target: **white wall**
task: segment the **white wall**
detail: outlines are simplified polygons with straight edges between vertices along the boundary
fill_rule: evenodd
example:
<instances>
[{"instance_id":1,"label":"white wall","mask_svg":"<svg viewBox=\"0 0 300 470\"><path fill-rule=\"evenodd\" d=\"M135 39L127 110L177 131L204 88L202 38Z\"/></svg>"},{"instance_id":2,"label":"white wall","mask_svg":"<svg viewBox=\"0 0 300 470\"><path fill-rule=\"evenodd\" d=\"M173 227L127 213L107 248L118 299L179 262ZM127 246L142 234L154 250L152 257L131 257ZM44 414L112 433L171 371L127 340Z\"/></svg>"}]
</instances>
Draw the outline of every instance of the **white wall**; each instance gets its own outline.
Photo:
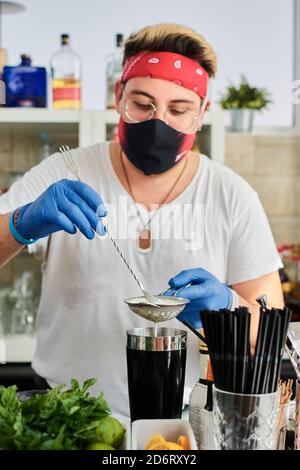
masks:
<instances>
[{"instance_id":1,"label":"white wall","mask_svg":"<svg viewBox=\"0 0 300 470\"><path fill-rule=\"evenodd\" d=\"M18 0L28 7L25 13L4 16L3 35L5 46L8 50L10 64L17 64L20 52L30 52L36 65L48 65L52 53L58 49L60 32L71 33L73 48L82 56L84 71L84 95L83 104L85 108L103 108L105 100L105 57L113 48L115 32L123 32L127 35L145 25L165 21L186 24L204 34L217 51L219 58L219 74L213 85L213 94L218 100L220 91L224 89L228 79L237 81L243 72L254 85L267 87L273 94L274 105L257 120L257 124L270 125L291 125L292 37L292 0L125 0Z\"/></svg>"}]
</instances>

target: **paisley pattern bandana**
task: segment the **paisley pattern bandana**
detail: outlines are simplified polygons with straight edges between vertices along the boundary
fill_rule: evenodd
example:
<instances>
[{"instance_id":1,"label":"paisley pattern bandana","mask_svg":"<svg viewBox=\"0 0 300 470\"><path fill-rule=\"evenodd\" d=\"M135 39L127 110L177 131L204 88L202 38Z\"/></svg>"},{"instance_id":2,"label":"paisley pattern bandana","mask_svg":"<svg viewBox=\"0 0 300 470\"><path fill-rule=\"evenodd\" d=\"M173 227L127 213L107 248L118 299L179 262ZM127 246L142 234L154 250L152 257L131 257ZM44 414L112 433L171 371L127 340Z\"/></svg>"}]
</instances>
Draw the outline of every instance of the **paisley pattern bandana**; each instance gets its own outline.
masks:
<instances>
[{"instance_id":1,"label":"paisley pattern bandana","mask_svg":"<svg viewBox=\"0 0 300 470\"><path fill-rule=\"evenodd\" d=\"M121 78L121 82L125 82L134 77L146 77L163 79L184 87L193 91L202 99L206 99L209 75L199 63L180 54L168 52L140 52L126 60Z\"/></svg>"}]
</instances>

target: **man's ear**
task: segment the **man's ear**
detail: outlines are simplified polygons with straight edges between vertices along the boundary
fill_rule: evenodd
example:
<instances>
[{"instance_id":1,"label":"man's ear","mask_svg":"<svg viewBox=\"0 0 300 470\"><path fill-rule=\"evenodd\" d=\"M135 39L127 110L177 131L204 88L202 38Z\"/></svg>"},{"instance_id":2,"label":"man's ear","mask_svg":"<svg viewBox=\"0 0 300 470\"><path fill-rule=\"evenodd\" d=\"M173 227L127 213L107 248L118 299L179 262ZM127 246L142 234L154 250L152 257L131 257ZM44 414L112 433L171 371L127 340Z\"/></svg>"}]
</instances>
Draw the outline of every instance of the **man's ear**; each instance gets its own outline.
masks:
<instances>
[{"instance_id":1,"label":"man's ear","mask_svg":"<svg viewBox=\"0 0 300 470\"><path fill-rule=\"evenodd\" d=\"M123 85L119 79L115 84L114 89L116 104L116 109L118 113L120 113L121 99L122 97Z\"/></svg>"},{"instance_id":2,"label":"man's ear","mask_svg":"<svg viewBox=\"0 0 300 470\"><path fill-rule=\"evenodd\" d=\"M205 106L205 113L207 110L208 112L211 106L211 101L212 100L208 99Z\"/></svg>"}]
</instances>

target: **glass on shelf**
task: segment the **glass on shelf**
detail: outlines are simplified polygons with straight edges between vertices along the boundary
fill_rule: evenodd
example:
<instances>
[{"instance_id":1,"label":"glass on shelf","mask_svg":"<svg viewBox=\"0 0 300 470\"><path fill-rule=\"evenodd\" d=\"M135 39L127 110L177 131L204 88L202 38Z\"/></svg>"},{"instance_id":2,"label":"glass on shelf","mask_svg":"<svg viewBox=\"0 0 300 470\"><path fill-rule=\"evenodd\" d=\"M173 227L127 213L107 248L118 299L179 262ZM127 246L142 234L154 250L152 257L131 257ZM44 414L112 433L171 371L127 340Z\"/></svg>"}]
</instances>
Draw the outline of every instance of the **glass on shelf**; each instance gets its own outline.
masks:
<instances>
[{"instance_id":1,"label":"glass on shelf","mask_svg":"<svg viewBox=\"0 0 300 470\"><path fill-rule=\"evenodd\" d=\"M9 333L10 329L11 317L10 312L11 314L11 310L9 306L8 300L8 296L10 291L10 287L1 287L0 290L0 321L1 323L0 330L3 330L4 334Z\"/></svg>"},{"instance_id":2,"label":"glass on shelf","mask_svg":"<svg viewBox=\"0 0 300 470\"><path fill-rule=\"evenodd\" d=\"M28 309L27 303L27 299L19 298L11 312L12 319L11 328L11 332L13 335L18 334L27 334L28 317L32 318L32 313ZM30 330L32 330L32 324L30 321Z\"/></svg>"},{"instance_id":3,"label":"glass on shelf","mask_svg":"<svg viewBox=\"0 0 300 470\"><path fill-rule=\"evenodd\" d=\"M39 300L40 292L40 273L30 272L25 272L16 280L13 288L8 295L8 302L10 306L10 324L8 330L12 335L21 334L32 335L35 331L35 322Z\"/></svg>"},{"instance_id":4,"label":"glass on shelf","mask_svg":"<svg viewBox=\"0 0 300 470\"><path fill-rule=\"evenodd\" d=\"M120 33L115 34L115 49L112 53L107 56L106 61L106 109L115 109L115 94L114 90L115 84L120 78L122 73L123 67L122 63L123 57L123 44L124 36Z\"/></svg>"},{"instance_id":5,"label":"glass on shelf","mask_svg":"<svg viewBox=\"0 0 300 470\"><path fill-rule=\"evenodd\" d=\"M49 133L49 132L44 131L40 131L38 134L38 136L40 140L42 145L41 152L41 160L43 160L51 155L52 151L53 140Z\"/></svg>"}]
</instances>

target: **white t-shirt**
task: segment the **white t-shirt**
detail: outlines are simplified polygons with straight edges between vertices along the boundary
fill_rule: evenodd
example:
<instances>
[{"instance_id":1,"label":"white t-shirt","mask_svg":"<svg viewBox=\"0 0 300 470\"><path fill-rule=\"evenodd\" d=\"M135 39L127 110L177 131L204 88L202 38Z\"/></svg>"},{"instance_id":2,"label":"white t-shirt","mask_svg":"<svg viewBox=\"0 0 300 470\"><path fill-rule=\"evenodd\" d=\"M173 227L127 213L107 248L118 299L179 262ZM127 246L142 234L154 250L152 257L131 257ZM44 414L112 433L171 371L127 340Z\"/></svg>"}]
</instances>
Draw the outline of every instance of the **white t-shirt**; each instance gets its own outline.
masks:
<instances>
[{"instance_id":1,"label":"white t-shirt","mask_svg":"<svg viewBox=\"0 0 300 470\"><path fill-rule=\"evenodd\" d=\"M159 293L167 288L169 279L184 269L201 267L211 272L221 281L229 285L253 279L277 270L281 265L267 219L255 191L240 177L231 170L201 154L198 170L189 186L170 204L161 208L150 223L154 238L151 252L143 254L138 251L135 239L139 222L136 207L116 176L109 155L109 141L73 151L79 170L80 178L100 193L109 211L106 221L122 249L138 273L145 286L153 293ZM70 378L75 377L81 381L90 377L98 377L93 393L102 390L114 413L120 417L129 416L126 363L126 330L137 327L150 326L150 322L139 317L130 311L124 301L128 297L140 295L139 289L108 237L97 237L90 242L79 232L73 236L59 231L51 237L49 256L43 278L42 292L37 321L37 344L32 367L52 385L69 382ZM73 179L60 154L54 154L32 169L5 194L0 199L0 213L5 213L34 200L52 183L64 178ZM189 331L185 398L199 377L198 339ZM35 249L45 250L47 239L42 239L36 244ZM177 319L170 321L167 325L186 329ZM139 206L145 223L148 219L148 215L144 208ZM126 237L127 227L130 237Z\"/></svg>"}]
</instances>

